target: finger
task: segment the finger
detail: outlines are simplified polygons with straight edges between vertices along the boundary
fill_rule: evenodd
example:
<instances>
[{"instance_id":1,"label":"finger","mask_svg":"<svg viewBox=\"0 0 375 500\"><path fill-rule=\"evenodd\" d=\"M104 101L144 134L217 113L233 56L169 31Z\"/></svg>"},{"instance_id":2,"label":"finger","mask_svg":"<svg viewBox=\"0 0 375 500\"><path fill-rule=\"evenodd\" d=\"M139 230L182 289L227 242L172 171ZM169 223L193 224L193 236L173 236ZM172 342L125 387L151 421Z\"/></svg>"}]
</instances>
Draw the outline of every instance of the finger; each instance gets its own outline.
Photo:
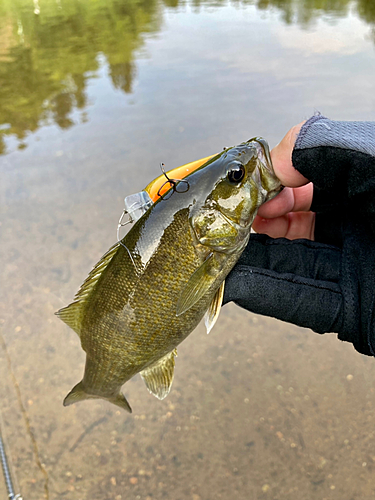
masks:
<instances>
[{"instance_id":1,"label":"finger","mask_svg":"<svg viewBox=\"0 0 375 500\"><path fill-rule=\"evenodd\" d=\"M309 183L298 188L284 188L279 195L262 205L257 214L264 218L272 218L281 216L293 211L309 211L311 206L313 195L313 183Z\"/></svg>"},{"instance_id":2,"label":"finger","mask_svg":"<svg viewBox=\"0 0 375 500\"><path fill-rule=\"evenodd\" d=\"M314 187L312 182L297 188L293 189L295 204L294 202L293 212L305 212L310 210L312 202Z\"/></svg>"},{"instance_id":3,"label":"finger","mask_svg":"<svg viewBox=\"0 0 375 500\"><path fill-rule=\"evenodd\" d=\"M295 203L293 189L285 187L276 197L265 203L259 208L258 213L259 216L265 218L272 218L279 217L288 213L292 211Z\"/></svg>"},{"instance_id":4,"label":"finger","mask_svg":"<svg viewBox=\"0 0 375 500\"><path fill-rule=\"evenodd\" d=\"M306 122L302 122L291 129L288 132L278 145L271 150L271 157L274 169L276 175L284 186L295 187L301 186L309 182L308 180L293 167L292 160L292 154L295 142L302 126Z\"/></svg>"},{"instance_id":5,"label":"finger","mask_svg":"<svg viewBox=\"0 0 375 500\"><path fill-rule=\"evenodd\" d=\"M315 218L315 213L311 212L296 212L288 214L289 226L285 237L290 240L300 239L302 238L312 240L314 240Z\"/></svg>"},{"instance_id":6,"label":"finger","mask_svg":"<svg viewBox=\"0 0 375 500\"><path fill-rule=\"evenodd\" d=\"M314 240L315 218L315 213L311 212L291 212L280 217L268 219L257 216L254 221L252 227L257 233L266 234L273 238L286 238L290 240L303 238L311 240Z\"/></svg>"},{"instance_id":7,"label":"finger","mask_svg":"<svg viewBox=\"0 0 375 500\"><path fill-rule=\"evenodd\" d=\"M257 215L252 225L253 230L260 234L265 234L273 238L285 238L288 231L289 225L288 215L284 215L279 217L271 219L262 218Z\"/></svg>"}]
</instances>

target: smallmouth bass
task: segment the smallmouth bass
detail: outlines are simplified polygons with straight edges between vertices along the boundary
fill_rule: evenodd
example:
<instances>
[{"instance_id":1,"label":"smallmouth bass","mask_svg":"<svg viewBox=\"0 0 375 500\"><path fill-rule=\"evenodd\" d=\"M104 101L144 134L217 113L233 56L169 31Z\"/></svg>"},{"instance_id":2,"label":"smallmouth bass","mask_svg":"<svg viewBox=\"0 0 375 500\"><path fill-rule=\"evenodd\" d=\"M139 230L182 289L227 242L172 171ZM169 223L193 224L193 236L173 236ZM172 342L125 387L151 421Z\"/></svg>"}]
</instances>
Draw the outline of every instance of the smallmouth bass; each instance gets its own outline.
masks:
<instances>
[{"instance_id":1,"label":"smallmouth bass","mask_svg":"<svg viewBox=\"0 0 375 500\"><path fill-rule=\"evenodd\" d=\"M64 407L85 399L102 398L130 412L131 408L121 390L122 385L136 374L140 374L150 392L161 400L169 393L174 374L176 348L195 328L204 316L208 332L215 323L221 308L225 279L237 261L249 240L251 225L261 204L274 197L282 188L274 173L267 143L262 139L256 138L224 151L214 156L183 178L184 187L181 191L175 188L160 196L134 224L124 238L111 247L93 269L77 293L72 303L55 313L79 335L82 347L86 354L86 364L83 378L64 399Z\"/></svg>"}]
</instances>

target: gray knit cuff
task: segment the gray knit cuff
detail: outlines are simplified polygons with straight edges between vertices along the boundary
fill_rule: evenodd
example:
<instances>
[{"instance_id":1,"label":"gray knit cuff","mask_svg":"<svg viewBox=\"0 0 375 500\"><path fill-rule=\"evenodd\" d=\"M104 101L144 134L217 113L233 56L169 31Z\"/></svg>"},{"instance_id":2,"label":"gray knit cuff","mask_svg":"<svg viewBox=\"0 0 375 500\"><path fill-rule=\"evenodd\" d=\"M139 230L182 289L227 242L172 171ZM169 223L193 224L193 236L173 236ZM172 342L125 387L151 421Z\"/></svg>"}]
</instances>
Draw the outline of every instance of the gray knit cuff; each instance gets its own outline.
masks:
<instances>
[{"instance_id":1,"label":"gray knit cuff","mask_svg":"<svg viewBox=\"0 0 375 500\"><path fill-rule=\"evenodd\" d=\"M303 149L326 146L357 151L368 154L375 157L375 122L343 121L333 121L319 114L310 118L302 127L295 143L295 149Z\"/></svg>"}]
</instances>

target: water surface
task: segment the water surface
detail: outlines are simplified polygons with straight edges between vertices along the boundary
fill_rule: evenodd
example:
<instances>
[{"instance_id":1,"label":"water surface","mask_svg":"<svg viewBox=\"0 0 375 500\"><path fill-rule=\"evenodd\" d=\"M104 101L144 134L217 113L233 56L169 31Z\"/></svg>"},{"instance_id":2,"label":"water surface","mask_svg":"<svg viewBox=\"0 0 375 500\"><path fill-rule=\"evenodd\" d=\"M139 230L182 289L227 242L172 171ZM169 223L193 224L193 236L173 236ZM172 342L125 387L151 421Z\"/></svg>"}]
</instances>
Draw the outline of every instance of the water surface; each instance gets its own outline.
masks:
<instances>
[{"instance_id":1,"label":"water surface","mask_svg":"<svg viewBox=\"0 0 375 500\"><path fill-rule=\"evenodd\" d=\"M231 304L225 307L214 330L208 337L202 325L180 346L173 389L162 403L149 394L138 376L123 388L135 412L131 416L102 401L90 401L63 409L62 398L82 377L84 358L77 335L52 315L54 311L68 303L95 262L113 244L124 196L141 189L158 174L161 160L169 168L208 155L256 135L265 136L273 147L291 127L318 110L333 119L373 120L375 115L375 3L366 1L242 1L70 0L0 1L0 176L2 269L0 295L0 327L7 351L0 349L1 415L14 473L25 500L45 499L47 473L49 499L133 499L210 500L214 498L371 500L375 495L374 408L374 363L331 335L319 336L310 331L248 313Z\"/></svg>"}]
</instances>

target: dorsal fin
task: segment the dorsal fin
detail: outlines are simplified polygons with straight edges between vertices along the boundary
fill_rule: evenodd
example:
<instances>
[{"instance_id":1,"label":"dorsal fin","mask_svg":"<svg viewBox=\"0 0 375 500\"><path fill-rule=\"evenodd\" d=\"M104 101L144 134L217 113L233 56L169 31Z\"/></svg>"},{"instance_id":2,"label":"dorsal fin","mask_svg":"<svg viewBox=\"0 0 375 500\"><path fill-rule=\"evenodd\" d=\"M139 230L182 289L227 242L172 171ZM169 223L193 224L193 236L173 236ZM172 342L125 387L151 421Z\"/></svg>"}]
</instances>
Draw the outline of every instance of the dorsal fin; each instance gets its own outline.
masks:
<instances>
[{"instance_id":1,"label":"dorsal fin","mask_svg":"<svg viewBox=\"0 0 375 500\"><path fill-rule=\"evenodd\" d=\"M120 242L118 242L110 248L103 256L93 268L90 272L88 276L79 289L74 298L74 302L79 301L81 302L86 300L87 296L91 293L103 272L105 270L117 251L120 246Z\"/></svg>"},{"instance_id":2,"label":"dorsal fin","mask_svg":"<svg viewBox=\"0 0 375 500\"><path fill-rule=\"evenodd\" d=\"M102 274L116 253L121 243L118 242L110 248L93 268L84 282L76 294L72 303L56 312L55 314L79 335L80 335L81 326L82 324L83 310L88 298L95 287Z\"/></svg>"}]
</instances>

